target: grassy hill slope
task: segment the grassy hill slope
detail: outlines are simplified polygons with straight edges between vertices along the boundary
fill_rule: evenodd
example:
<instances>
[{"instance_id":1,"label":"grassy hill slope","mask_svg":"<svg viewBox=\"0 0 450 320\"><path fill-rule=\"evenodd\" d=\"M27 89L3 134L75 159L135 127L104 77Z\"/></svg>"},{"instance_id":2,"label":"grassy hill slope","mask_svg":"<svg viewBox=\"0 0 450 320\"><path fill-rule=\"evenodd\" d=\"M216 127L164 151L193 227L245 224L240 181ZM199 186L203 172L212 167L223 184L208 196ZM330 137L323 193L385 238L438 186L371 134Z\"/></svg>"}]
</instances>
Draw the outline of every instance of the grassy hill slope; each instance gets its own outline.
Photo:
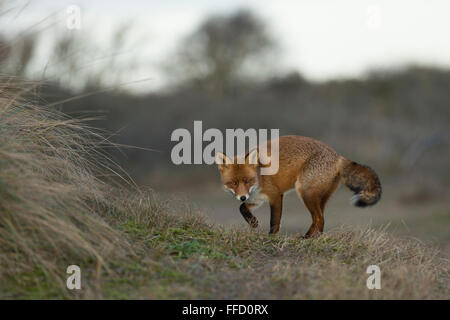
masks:
<instances>
[{"instance_id":1,"label":"grassy hill slope","mask_svg":"<svg viewBox=\"0 0 450 320\"><path fill-rule=\"evenodd\" d=\"M415 299L430 298L449 299L449 262L439 257L436 248L412 239L395 238L382 230L362 229L335 229L315 239L299 240L299 235L285 236L271 236L244 228L224 228L208 224L196 210L183 202L158 196L155 192L134 186L103 151L111 146L98 132L77 120L71 119L55 111L38 106L21 98L26 93L7 82L0 87L0 299L27 298L250 298L274 299L337 298ZM71 291L66 288L66 267L73 264L80 265L82 272L82 289ZM376 263L382 271L381 290L368 290L366 286L366 268Z\"/></svg>"}]
</instances>

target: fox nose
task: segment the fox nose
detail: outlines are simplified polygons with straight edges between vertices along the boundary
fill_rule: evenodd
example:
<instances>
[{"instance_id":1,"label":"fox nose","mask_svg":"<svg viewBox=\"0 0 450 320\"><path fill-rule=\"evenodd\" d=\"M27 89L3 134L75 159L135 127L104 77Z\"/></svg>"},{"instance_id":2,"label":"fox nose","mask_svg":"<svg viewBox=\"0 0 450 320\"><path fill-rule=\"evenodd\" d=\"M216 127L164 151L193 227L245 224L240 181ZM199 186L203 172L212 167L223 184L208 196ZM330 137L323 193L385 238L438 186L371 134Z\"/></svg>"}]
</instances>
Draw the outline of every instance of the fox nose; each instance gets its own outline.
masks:
<instances>
[{"instance_id":1,"label":"fox nose","mask_svg":"<svg viewBox=\"0 0 450 320\"><path fill-rule=\"evenodd\" d=\"M245 196L241 196L240 199L242 201L244 201L248 198Z\"/></svg>"}]
</instances>

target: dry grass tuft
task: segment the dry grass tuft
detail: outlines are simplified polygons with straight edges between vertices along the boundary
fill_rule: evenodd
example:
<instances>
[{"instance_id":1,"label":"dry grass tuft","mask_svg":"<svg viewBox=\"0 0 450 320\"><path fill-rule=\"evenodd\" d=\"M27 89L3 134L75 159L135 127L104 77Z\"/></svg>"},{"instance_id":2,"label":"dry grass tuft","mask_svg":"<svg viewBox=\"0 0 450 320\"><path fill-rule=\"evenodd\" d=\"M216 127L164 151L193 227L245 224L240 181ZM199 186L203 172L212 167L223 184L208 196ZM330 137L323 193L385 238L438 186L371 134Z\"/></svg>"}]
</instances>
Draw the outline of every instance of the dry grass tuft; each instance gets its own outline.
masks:
<instances>
[{"instance_id":1,"label":"dry grass tuft","mask_svg":"<svg viewBox=\"0 0 450 320\"><path fill-rule=\"evenodd\" d=\"M54 279L61 279L61 268L57 262L64 261L67 265L94 262L99 273L107 259L113 256L121 256L129 250L130 245L98 215L98 208L110 202L109 196L106 192L107 186L104 181L105 173L115 174L116 168L101 149L111 145L94 130L78 120L69 118L53 109L44 108L24 99L33 88L33 84L27 84L27 90L19 87L24 84L10 79L0 83L0 254L1 271L0 279L11 278L19 278L22 273L39 272ZM62 280L58 284L65 286Z\"/></svg>"}]
</instances>

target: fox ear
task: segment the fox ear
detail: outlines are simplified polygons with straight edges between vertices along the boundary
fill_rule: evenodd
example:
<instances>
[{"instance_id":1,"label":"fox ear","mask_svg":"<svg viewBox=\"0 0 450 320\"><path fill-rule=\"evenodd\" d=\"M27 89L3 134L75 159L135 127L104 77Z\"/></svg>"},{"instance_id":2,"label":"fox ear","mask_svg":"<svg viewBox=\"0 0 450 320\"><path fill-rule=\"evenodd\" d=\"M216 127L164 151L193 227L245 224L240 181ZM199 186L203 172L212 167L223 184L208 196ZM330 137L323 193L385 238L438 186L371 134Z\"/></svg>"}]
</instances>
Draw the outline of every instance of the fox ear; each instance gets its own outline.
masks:
<instances>
[{"instance_id":1,"label":"fox ear","mask_svg":"<svg viewBox=\"0 0 450 320\"><path fill-rule=\"evenodd\" d=\"M258 151L257 149L253 149L247 156L248 160L249 160L249 164L258 165Z\"/></svg>"},{"instance_id":2,"label":"fox ear","mask_svg":"<svg viewBox=\"0 0 450 320\"><path fill-rule=\"evenodd\" d=\"M221 152L217 152L216 157L216 162L218 165L219 170L222 170L226 168L227 166L228 165L232 163L231 159L227 156Z\"/></svg>"}]
</instances>

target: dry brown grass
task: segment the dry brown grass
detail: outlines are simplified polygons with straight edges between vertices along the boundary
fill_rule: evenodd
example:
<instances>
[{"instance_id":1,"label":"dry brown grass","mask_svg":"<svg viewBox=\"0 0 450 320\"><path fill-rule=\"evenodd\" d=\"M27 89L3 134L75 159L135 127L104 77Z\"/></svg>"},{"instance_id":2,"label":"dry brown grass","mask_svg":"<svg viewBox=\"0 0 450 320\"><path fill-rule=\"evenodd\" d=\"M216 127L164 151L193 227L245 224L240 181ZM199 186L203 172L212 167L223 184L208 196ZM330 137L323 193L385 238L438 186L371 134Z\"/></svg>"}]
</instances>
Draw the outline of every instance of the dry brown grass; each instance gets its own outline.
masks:
<instances>
[{"instance_id":1,"label":"dry brown grass","mask_svg":"<svg viewBox=\"0 0 450 320\"><path fill-rule=\"evenodd\" d=\"M425 299L437 298L444 299L448 296L448 263L438 257L438 250L412 239L399 239L391 236L382 230L366 229L336 229L323 235L319 238L306 241L298 241L298 237L283 237L274 243L269 243L273 250L270 255L264 252L256 252L247 271L241 274L240 287L235 293L235 297L256 299L270 299L274 297L281 299ZM368 290L366 283L368 276L365 271L369 265L378 265L381 270L381 290ZM221 288L220 292L223 297L229 297L229 291ZM232 274L226 272L222 274L225 280Z\"/></svg>"},{"instance_id":2,"label":"dry brown grass","mask_svg":"<svg viewBox=\"0 0 450 320\"><path fill-rule=\"evenodd\" d=\"M26 83L28 90L19 87L25 85L12 78L0 83L0 252L1 270L0 278L18 278L21 274L40 270L45 276L60 280L61 271L57 262L61 261L82 263L91 260L99 273L107 258L114 256L119 256L129 249L129 244L97 214L99 207L109 201L105 183L99 177L112 172L114 167L102 151L102 147L109 144L94 131L80 121L67 117L53 109L47 109L24 99L35 84Z\"/></svg>"}]
</instances>

